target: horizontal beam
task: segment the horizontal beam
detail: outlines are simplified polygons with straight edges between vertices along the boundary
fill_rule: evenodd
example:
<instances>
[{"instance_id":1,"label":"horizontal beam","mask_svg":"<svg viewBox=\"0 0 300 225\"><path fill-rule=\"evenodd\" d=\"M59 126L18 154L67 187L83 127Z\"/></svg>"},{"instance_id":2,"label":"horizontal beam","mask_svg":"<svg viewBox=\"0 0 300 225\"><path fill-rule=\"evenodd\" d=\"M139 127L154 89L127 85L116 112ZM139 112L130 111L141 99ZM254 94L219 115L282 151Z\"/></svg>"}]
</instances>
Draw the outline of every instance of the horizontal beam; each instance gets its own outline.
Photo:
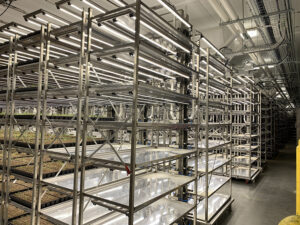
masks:
<instances>
[{"instance_id":1,"label":"horizontal beam","mask_svg":"<svg viewBox=\"0 0 300 225\"><path fill-rule=\"evenodd\" d=\"M225 26L230 25L235 23L244 22L250 20L258 19L272 16L288 13L289 12L294 10L291 9L286 9L288 10L283 10L275 12L273 12L263 15L257 15L253 16L240 19L227 21L228 22L222 22L218 25L222 26Z\"/></svg>"}]
</instances>

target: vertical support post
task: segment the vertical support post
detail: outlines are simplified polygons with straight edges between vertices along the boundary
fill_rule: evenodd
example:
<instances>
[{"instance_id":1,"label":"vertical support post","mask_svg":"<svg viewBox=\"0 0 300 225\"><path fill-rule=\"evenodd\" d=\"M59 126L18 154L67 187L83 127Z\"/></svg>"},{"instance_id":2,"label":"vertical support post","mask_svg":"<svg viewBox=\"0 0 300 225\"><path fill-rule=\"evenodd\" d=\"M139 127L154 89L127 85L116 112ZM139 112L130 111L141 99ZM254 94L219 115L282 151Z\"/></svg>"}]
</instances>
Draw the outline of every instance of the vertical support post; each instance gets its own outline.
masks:
<instances>
[{"instance_id":1,"label":"vertical support post","mask_svg":"<svg viewBox=\"0 0 300 225\"><path fill-rule=\"evenodd\" d=\"M230 161L229 165L230 167L229 171L230 181L230 198L232 195L232 150L233 152L232 145L232 137L233 129L232 125L233 121L232 120L233 96L233 90L232 73L230 73L230 110L229 117L230 115L229 122L230 120L230 125L229 129L230 133L229 132L230 138L229 136L230 144L229 146L230 150Z\"/></svg>"},{"instance_id":2,"label":"vertical support post","mask_svg":"<svg viewBox=\"0 0 300 225\"><path fill-rule=\"evenodd\" d=\"M259 167L261 167L261 146L262 136L261 132L262 118L261 112L262 114L261 105L261 91L259 91L258 94L259 101L258 104L259 110L258 108L259 115L258 113L259 120L258 118L259 128L258 126L259 137L258 135L259 138L258 142L259 146ZM266 140L265 141L266 143Z\"/></svg>"},{"instance_id":3,"label":"vertical support post","mask_svg":"<svg viewBox=\"0 0 300 225\"><path fill-rule=\"evenodd\" d=\"M208 196L209 186L208 165L209 156L208 158L209 143L208 141L209 133L209 107L209 66L210 62L209 61L210 54L210 50L211 49L207 48L207 54L206 61L207 59L206 66L206 98L205 121L205 221L207 224L208 220Z\"/></svg>"},{"instance_id":4,"label":"vertical support post","mask_svg":"<svg viewBox=\"0 0 300 225\"><path fill-rule=\"evenodd\" d=\"M139 62L140 32L140 14L141 0L136 0L136 7L135 34L135 43L134 62L133 85L133 89L132 122L131 148L130 171L131 171L130 178L129 202L129 213L128 217L129 217L128 223L129 225L133 225L134 223L134 205L135 179L136 149L136 145L137 137L136 139L137 125L137 109L138 101L137 103L138 95L138 70Z\"/></svg>"},{"instance_id":5,"label":"vertical support post","mask_svg":"<svg viewBox=\"0 0 300 225\"><path fill-rule=\"evenodd\" d=\"M84 105L83 126L82 135L83 139L82 143L81 164L80 188L80 194L79 215L79 225L83 225L84 202L85 177L85 169L86 165L85 163L86 159L87 137L88 130L89 112L89 90L90 62L91 44L92 28L91 23L92 25L92 10L90 7L88 12L87 29L87 46L85 56L85 73L84 94ZM85 37L83 40L85 41Z\"/></svg>"},{"instance_id":6,"label":"vertical support post","mask_svg":"<svg viewBox=\"0 0 300 225\"><path fill-rule=\"evenodd\" d=\"M6 189L7 171L7 157L8 143L7 145L8 137L8 131L10 125L11 127L11 124L9 124L10 112L10 105L11 85L11 81L12 61L13 53L12 55L13 47L13 37L10 37L9 55L8 62L7 82L6 101L5 122L4 135L3 154L3 158L2 163L3 161L2 176L2 180L1 201L1 225L6 225L7 223L7 215L8 209L7 211L8 204L6 201L5 197Z\"/></svg>"},{"instance_id":7,"label":"vertical support post","mask_svg":"<svg viewBox=\"0 0 300 225\"><path fill-rule=\"evenodd\" d=\"M50 38L51 24L48 24L47 29L46 48L46 52L43 71L44 75L43 77L44 81L44 83L42 91L42 104L43 102L42 110L42 114L41 135L40 156L40 161L38 179L38 184L37 215L36 224L39 225L40 223L41 200L42 196L42 190L43 170L44 149L45 142L46 128L47 103L47 99L48 83L48 64L50 52Z\"/></svg>"},{"instance_id":8,"label":"vertical support post","mask_svg":"<svg viewBox=\"0 0 300 225\"><path fill-rule=\"evenodd\" d=\"M296 149L296 215L300 216L300 138L298 141L298 145Z\"/></svg>"},{"instance_id":9,"label":"vertical support post","mask_svg":"<svg viewBox=\"0 0 300 225\"><path fill-rule=\"evenodd\" d=\"M254 96L252 96L252 87L250 87L249 97L250 95L249 102L249 111L250 109L249 118L250 116L249 121L249 172L248 170L249 182L251 179L251 167L252 167L251 163L252 147L252 112L253 108L252 105L252 101Z\"/></svg>"},{"instance_id":10,"label":"vertical support post","mask_svg":"<svg viewBox=\"0 0 300 225\"><path fill-rule=\"evenodd\" d=\"M195 130L195 145L196 149L195 164L195 175L194 194L194 201L195 205L194 212L193 225L197 225L197 216L198 196L198 175L199 177L198 170L199 150L199 126L200 120L199 116L200 98L199 92L200 80L200 41L199 42L198 50L199 54L199 57L197 54L196 58L196 62L197 62L196 66L196 70L198 73L196 79L196 92L196 101L195 108L196 106L195 113L195 121L196 125Z\"/></svg>"},{"instance_id":11,"label":"vertical support post","mask_svg":"<svg viewBox=\"0 0 300 225\"><path fill-rule=\"evenodd\" d=\"M41 112L41 106L42 88L43 74L44 52L44 40L45 28L43 24L41 27L40 48L40 57L38 71L39 76L38 79L37 101L36 117L36 121L35 125L36 129L35 140L34 159L34 163L33 184L32 205L31 220L31 224L36 224L36 220L37 196L37 180L39 163L39 159L40 137L40 131L41 123L40 125L41 118L40 120Z\"/></svg>"},{"instance_id":12,"label":"vertical support post","mask_svg":"<svg viewBox=\"0 0 300 225\"><path fill-rule=\"evenodd\" d=\"M81 35L81 44L79 60L79 68L78 89L77 111L76 132L76 136L75 157L74 173L73 188L73 196L72 217L72 225L77 225L77 215L78 193L78 178L79 162L79 158L80 146L82 134L82 126L81 122L82 118L82 108L83 98L82 100L83 92L83 74L84 66L85 60L84 62L85 57L84 52L85 54L85 35L86 19L86 15L84 11L82 13Z\"/></svg>"}]
</instances>

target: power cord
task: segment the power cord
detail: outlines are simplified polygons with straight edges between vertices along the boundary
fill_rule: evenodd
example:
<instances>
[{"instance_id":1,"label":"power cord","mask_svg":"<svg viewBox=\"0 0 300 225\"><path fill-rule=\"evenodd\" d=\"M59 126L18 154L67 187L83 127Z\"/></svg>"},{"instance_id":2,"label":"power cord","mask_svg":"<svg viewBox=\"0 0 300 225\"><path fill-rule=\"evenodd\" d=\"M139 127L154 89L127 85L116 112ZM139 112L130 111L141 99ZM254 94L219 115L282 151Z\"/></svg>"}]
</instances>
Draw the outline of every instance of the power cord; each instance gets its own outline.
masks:
<instances>
[{"instance_id":1,"label":"power cord","mask_svg":"<svg viewBox=\"0 0 300 225\"><path fill-rule=\"evenodd\" d=\"M11 4L13 0L10 0L10 1L7 7L0 15L0 17L8 10L11 5Z\"/></svg>"}]
</instances>

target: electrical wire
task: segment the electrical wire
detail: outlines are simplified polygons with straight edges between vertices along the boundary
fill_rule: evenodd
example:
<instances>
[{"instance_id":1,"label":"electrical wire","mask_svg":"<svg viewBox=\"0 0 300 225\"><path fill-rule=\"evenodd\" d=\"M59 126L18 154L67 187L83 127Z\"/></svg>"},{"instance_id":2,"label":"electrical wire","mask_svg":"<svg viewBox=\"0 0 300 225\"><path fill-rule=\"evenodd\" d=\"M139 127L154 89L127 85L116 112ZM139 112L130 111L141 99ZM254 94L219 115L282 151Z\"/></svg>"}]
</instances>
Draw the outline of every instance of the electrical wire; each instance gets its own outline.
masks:
<instances>
[{"instance_id":1,"label":"electrical wire","mask_svg":"<svg viewBox=\"0 0 300 225\"><path fill-rule=\"evenodd\" d=\"M11 5L11 4L13 0L10 0L10 1L7 7L0 15L0 17L8 10Z\"/></svg>"}]
</instances>

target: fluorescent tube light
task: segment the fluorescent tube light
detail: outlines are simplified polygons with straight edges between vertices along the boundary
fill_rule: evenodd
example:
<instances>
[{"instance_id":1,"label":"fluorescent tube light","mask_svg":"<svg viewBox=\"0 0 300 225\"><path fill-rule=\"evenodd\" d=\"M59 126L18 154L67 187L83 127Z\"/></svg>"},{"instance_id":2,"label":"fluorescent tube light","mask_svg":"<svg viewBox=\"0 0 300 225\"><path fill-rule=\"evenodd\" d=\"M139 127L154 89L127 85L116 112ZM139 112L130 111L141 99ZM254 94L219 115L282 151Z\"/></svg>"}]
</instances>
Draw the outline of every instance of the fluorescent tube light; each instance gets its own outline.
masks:
<instances>
[{"instance_id":1,"label":"fluorescent tube light","mask_svg":"<svg viewBox=\"0 0 300 225\"><path fill-rule=\"evenodd\" d=\"M201 38L201 39L214 50L217 54L221 56L221 58L226 59L226 57L212 44L204 37Z\"/></svg>"},{"instance_id":2,"label":"fluorescent tube light","mask_svg":"<svg viewBox=\"0 0 300 225\"><path fill-rule=\"evenodd\" d=\"M72 16L77 19L79 20L83 19L81 17L63 8L60 8L58 9L65 13Z\"/></svg>"},{"instance_id":3,"label":"fluorescent tube light","mask_svg":"<svg viewBox=\"0 0 300 225\"><path fill-rule=\"evenodd\" d=\"M181 73L169 68L154 62L151 60L145 58L141 56L139 56L139 60L140 59L151 64L167 70L171 72L179 75L180 76L188 79L190 77L186 75L182 73Z\"/></svg>"},{"instance_id":4,"label":"fluorescent tube light","mask_svg":"<svg viewBox=\"0 0 300 225\"><path fill-rule=\"evenodd\" d=\"M51 15L47 13L44 15L59 22L65 25L69 25L70 24L66 22Z\"/></svg>"},{"instance_id":5,"label":"fluorescent tube light","mask_svg":"<svg viewBox=\"0 0 300 225\"><path fill-rule=\"evenodd\" d=\"M158 0L158 2L162 5L170 12L179 20L186 26L190 28L191 26L191 24L190 24L177 13L177 11L176 11L172 8L166 3L162 0Z\"/></svg>"},{"instance_id":6,"label":"fluorescent tube light","mask_svg":"<svg viewBox=\"0 0 300 225\"><path fill-rule=\"evenodd\" d=\"M87 0L83 0L83 2L95 9L101 12L101 13L105 13L105 11L94 4L90 2Z\"/></svg>"}]
</instances>

